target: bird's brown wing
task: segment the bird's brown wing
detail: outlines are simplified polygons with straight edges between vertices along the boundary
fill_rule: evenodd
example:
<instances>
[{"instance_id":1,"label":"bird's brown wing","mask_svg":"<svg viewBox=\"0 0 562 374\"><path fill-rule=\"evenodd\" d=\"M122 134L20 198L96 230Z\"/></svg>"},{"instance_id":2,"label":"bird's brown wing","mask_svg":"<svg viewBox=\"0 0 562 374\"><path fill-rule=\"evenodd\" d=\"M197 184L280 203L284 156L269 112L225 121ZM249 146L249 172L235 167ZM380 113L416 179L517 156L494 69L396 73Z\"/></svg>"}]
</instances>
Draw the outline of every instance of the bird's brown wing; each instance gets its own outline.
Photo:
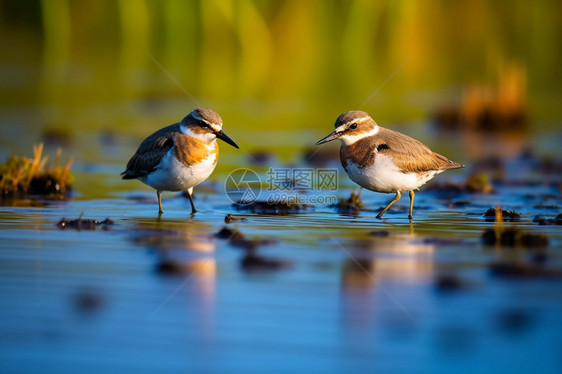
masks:
<instances>
[{"instance_id":1,"label":"bird's brown wing","mask_svg":"<svg viewBox=\"0 0 562 374\"><path fill-rule=\"evenodd\" d=\"M141 143L136 152L129 161L125 171L121 173L123 179L133 179L145 176L153 171L161 160L174 145L174 136L179 130L179 124L174 124L161 129L149 136Z\"/></svg>"},{"instance_id":2,"label":"bird's brown wing","mask_svg":"<svg viewBox=\"0 0 562 374\"><path fill-rule=\"evenodd\" d=\"M464 165L454 162L439 154L432 151L422 143L408 136L398 132L387 129L380 128L378 134L373 138L377 138L373 147L377 149L379 154L384 154L392 157L393 161L402 171L408 172L440 171L464 167Z\"/></svg>"}]
</instances>

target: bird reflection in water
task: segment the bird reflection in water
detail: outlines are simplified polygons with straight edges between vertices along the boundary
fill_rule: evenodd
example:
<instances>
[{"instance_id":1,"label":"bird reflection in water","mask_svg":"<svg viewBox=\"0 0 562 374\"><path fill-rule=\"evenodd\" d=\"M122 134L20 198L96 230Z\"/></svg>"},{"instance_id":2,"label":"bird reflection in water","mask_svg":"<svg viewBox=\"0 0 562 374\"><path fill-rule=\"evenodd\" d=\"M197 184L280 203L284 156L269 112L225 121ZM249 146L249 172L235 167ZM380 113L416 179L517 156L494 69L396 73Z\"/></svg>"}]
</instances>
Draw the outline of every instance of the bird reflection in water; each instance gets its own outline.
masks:
<instances>
[{"instance_id":1,"label":"bird reflection in water","mask_svg":"<svg viewBox=\"0 0 562 374\"><path fill-rule=\"evenodd\" d=\"M386 236L385 237L375 236L364 239L352 241L349 247L357 250L347 252L349 256L344 263L342 281L343 289L351 289L359 287L371 287L378 281L390 280L398 282L415 282L427 280L432 277L434 270L433 258L434 244L426 243L411 234L406 235Z\"/></svg>"},{"instance_id":2,"label":"bird reflection in water","mask_svg":"<svg viewBox=\"0 0 562 374\"><path fill-rule=\"evenodd\" d=\"M393 330L406 335L413 331L413 321L410 313L400 301L400 295L395 292L398 286L403 291L403 285L414 285L419 283L430 282L434 275L434 265L433 261L434 245L426 243L412 234L398 235L372 236L365 239L358 239L350 241L346 247L350 249L344 262L341 280L341 295L340 302L342 331L346 338L354 342L350 349L361 349L362 344L375 338L371 335L377 331L376 326L382 317Z\"/></svg>"},{"instance_id":3,"label":"bird reflection in water","mask_svg":"<svg viewBox=\"0 0 562 374\"><path fill-rule=\"evenodd\" d=\"M192 221L188 222L182 221L167 220L154 222L140 222L137 231L132 239L157 254L158 258L156 267L157 275L164 276L165 281L171 283L170 288L166 287L168 291L160 297L162 304L154 306L158 314L177 313L179 305L179 313L188 315L188 320L194 323L192 333L201 334L200 339L211 340L215 333L214 320L216 297L216 277L217 269L215 255L216 243L211 234L212 226L201 222Z\"/></svg>"}]
</instances>

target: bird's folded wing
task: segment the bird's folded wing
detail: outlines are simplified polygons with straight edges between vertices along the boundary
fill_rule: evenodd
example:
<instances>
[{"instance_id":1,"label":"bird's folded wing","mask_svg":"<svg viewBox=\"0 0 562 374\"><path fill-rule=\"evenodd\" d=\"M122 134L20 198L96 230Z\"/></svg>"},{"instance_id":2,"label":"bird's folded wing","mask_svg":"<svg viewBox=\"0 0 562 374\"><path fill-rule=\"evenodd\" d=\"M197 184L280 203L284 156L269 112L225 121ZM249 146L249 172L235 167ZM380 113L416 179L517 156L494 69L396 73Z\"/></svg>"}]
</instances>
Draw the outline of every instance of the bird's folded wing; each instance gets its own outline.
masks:
<instances>
[{"instance_id":1,"label":"bird's folded wing","mask_svg":"<svg viewBox=\"0 0 562 374\"><path fill-rule=\"evenodd\" d=\"M124 179L132 179L144 176L150 173L154 170L161 160L169 151L174 145L174 131L173 127L177 125L172 125L156 132L144 140L128 163L126 169L122 174Z\"/></svg>"},{"instance_id":2,"label":"bird's folded wing","mask_svg":"<svg viewBox=\"0 0 562 374\"><path fill-rule=\"evenodd\" d=\"M463 167L462 165L450 160L443 156L432 151L422 143L406 135L387 129L380 128L380 139L384 139L380 144L386 144L385 148L378 145L379 154L384 154L392 157L394 162L402 171L407 172L442 171L447 169L451 169Z\"/></svg>"}]
</instances>

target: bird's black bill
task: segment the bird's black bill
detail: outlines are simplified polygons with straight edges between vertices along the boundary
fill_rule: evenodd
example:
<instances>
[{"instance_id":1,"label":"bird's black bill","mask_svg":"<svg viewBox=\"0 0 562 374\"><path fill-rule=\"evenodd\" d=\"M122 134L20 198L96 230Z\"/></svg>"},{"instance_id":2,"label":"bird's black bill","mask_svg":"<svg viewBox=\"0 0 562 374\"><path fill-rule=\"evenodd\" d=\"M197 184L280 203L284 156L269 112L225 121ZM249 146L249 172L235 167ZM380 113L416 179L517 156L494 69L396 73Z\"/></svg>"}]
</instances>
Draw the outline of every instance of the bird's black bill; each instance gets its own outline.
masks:
<instances>
[{"instance_id":1,"label":"bird's black bill","mask_svg":"<svg viewBox=\"0 0 562 374\"><path fill-rule=\"evenodd\" d=\"M229 137L221 130L222 131L217 132L216 135L217 138L222 140L227 143L236 148L239 149L238 145Z\"/></svg>"},{"instance_id":2,"label":"bird's black bill","mask_svg":"<svg viewBox=\"0 0 562 374\"><path fill-rule=\"evenodd\" d=\"M316 145L320 145L331 141L339 138L340 134L339 134L334 131L335 132L333 132L327 136L316 142Z\"/></svg>"}]
</instances>

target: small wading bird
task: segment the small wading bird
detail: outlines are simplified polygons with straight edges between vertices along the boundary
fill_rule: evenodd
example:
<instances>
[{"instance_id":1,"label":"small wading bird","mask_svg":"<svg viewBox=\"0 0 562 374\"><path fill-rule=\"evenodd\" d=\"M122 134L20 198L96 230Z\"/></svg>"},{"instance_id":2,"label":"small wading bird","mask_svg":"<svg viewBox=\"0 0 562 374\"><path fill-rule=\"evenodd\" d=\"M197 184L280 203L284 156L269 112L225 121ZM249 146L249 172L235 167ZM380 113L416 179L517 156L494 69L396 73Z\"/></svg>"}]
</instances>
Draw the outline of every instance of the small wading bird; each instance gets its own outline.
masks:
<instances>
[{"instance_id":1,"label":"small wading bird","mask_svg":"<svg viewBox=\"0 0 562 374\"><path fill-rule=\"evenodd\" d=\"M409 219L412 221L414 195L414 191L438 174L446 170L460 168L464 166L432 151L422 143L401 133L380 127L365 111L350 111L340 115L336 121L334 131L316 143L318 145L337 139L341 140L340 157L343 166L350 179L364 188L377 192L386 193L396 193L395 198L376 216L379 220L389 208L400 199L403 192L409 191L410 199Z\"/></svg>"},{"instance_id":2,"label":"small wading bird","mask_svg":"<svg viewBox=\"0 0 562 374\"><path fill-rule=\"evenodd\" d=\"M121 174L123 179L137 179L155 189L157 193L159 208L159 214L163 213L161 199L162 191L187 191L193 213L197 212L192 199L193 187L199 184L210 176L214 169L218 160L219 150L216 138L220 139L237 148L237 144L222 131L223 120L214 110L202 108L196 108L180 122L163 128L155 132L144 140L128 163L125 171Z\"/></svg>"}]
</instances>

